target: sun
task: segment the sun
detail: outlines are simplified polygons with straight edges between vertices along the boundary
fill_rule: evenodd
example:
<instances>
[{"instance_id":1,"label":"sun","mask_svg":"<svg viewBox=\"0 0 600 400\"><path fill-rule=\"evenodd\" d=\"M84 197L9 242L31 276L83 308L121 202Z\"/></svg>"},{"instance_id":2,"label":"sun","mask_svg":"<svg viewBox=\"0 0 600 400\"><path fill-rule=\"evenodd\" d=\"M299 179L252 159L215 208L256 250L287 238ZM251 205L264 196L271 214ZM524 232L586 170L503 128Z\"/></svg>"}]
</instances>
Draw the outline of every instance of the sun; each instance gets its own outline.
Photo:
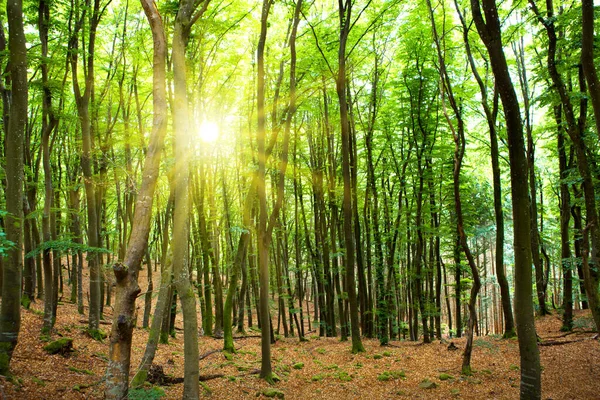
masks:
<instances>
[{"instance_id":1,"label":"sun","mask_svg":"<svg viewBox=\"0 0 600 400\"><path fill-rule=\"evenodd\" d=\"M205 121L199 126L198 133L199 137L203 142L210 143L214 143L218 139L219 135L219 129L218 125L214 122L210 121Z\"/></svg>"}]
</instances>

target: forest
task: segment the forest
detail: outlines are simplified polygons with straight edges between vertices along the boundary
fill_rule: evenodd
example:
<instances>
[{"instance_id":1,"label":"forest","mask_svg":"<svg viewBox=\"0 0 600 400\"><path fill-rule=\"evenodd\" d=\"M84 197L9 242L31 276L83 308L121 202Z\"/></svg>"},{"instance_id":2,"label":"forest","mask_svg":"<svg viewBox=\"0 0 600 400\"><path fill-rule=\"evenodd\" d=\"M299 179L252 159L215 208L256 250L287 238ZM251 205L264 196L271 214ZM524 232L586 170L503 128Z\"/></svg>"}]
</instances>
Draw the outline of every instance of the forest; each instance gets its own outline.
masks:
<instances>
[{"instance_id":1,"label":"forest","mask_svg":"<svg viewBox=\"0 0 600 400\"><path fill-rule=\"evenodd\" d=\"M5 0L0 8L0 183L0 398L18 399L297 398L452 398L597 399L600 368L600 218L600 36L600 6L592 0L337 0Z\"/></svg>"}]
</instances>

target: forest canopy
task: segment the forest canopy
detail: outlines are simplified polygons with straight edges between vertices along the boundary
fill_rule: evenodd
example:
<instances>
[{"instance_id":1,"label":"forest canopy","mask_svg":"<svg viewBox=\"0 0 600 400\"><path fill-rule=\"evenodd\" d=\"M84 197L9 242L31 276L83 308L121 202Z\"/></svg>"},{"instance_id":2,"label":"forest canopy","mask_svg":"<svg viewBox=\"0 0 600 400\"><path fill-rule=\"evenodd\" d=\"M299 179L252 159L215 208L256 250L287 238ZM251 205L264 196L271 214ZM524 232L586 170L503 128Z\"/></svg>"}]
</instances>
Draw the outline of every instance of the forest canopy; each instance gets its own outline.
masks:
<instances>
[{"instance_id":1,"label":"forest canopy","mask_svg":"<svg viewBox=\"0 0 600 400\"><path fill-rule=\"evenodd\" d=\"M474 336L518 337L522 398L541 398L541 371L534 317L555 313L566 333L574 330L574 310L589 310L596 330L600 323L600 224L598 220L600 119L598 8L593 1L393 0L322 0L250 1L10 0L0 10L0 86L2 117L0 128L0 264L2 285L0 319L0 375L10 375L11 358L19 342L22 310L43 303L40 341L57 338L56 321L64 301L75 303L91 339L109 339L104 391L107 399L125 399L130 388L140 388L148 378L158 344L168 341L180 306L185 342L184 398L199 398L199 334L220 338L225 352L235 353L234 332L261 329L260 377L273 384L281 378L272 370L271 346L279 337L305 339L314 330L319 337L340 337L354 354L366 351L361 340L376 338L383 347L400 340L429 342L466 336L460 373L470 376ZM150 330L141 365L131 365L132 338L139 326Z\"/></svg>"}]
</instances>

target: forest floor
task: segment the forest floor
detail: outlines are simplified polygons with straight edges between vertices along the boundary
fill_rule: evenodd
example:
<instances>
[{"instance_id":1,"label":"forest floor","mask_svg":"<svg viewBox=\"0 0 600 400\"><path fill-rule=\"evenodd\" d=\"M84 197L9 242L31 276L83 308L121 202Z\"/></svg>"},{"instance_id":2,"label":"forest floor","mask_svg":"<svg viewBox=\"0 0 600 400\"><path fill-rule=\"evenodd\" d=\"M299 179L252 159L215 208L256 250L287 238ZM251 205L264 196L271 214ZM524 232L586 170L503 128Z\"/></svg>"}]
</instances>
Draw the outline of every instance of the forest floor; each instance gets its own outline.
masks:
<instances>
[{"instance_id":1,"label":"forest floor","mask_svg":"<svg viewBox=\"0 0 600 400\"><path fill-rule=\"evenodd\" d=\"M273 369L282 380L272 387L282 392L286 399L509 399L519 398L519 361L517 339L504 340L495 336L480 336L475 338L472 362L473 374L468 377L460 376L464 339L448 339L427 344L405 341L392 341L391 346L381 347L376 339L362 339L367 352L355 355L350 352L351 344L335 338L320 338L313 332L307 335L308 341L300 343L297 338L281 338L272 347ZM49 355L42 349L46 343L40 340L43 304L39 300L28 310L23 310L21 332L11 365L14 376L10 381L0 376L0 399L103 399L103 380L108 352L108 338L103 342L92 340L85 332L88 318L78 314L76 305L66 301L59 305L54 339L61 336L73 338L75 351L67 356ZM591 318L587 312L577 311L574 332L567 334L560 332L561 321L557 313L537 319L537 331L540 341L543 399L600 399L600 343L591 330ZM234 340L238 353L231 355L221 352L222 340L201 336L199 341L201 358L199 363L201 375L212 379L202 382L202 396L217 399L240 399L260 397L269 386L254 373L260 366L260 340L257 332L248 331L249 337ZM169 377L182 378L184 361L182 325L179 314L176 326L177 337L170 339L170 343L159 347L155 360ZM132 375L142 357L148 335L146 330L137 328L134 334L132 353ZM167 400L181 398L183 383L161 387ZM111 309L107 307L104 314L108 324L111 319ZM424 380L435 383L434 388L422 388ZM135 399L153 399L151 392ZM451 341L459 348L453 351L447 349ZM141 322L143 302L138 302ZM108 333L111 327L103 324L103 329Z\"/></svg>"}]
</instances>

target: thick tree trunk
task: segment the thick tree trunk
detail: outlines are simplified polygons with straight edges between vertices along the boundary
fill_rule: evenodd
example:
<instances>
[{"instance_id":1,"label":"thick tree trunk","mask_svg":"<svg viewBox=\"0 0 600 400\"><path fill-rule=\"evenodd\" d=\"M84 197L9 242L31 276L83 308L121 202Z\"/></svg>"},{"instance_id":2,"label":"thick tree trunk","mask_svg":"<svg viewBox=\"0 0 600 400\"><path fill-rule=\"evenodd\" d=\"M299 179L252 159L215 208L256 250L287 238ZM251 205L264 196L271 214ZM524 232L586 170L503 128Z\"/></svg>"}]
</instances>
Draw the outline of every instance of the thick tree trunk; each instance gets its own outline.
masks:
<instances>
[{"instance_id":1,"label":"thick tree trunk","mask_svg":"<svg viewBox=\"0 0 600 400\"><path fill-rule=\"evenodd\" d=\"M24 33L22 0L8 1L6 7L9 30L9 40L8 47L9 53L12 102L10 106L8 127L5 138L6 146L6 210L5 225L6 239L15 244L7 251L8 256L2 266L2 300L0 312L0 374L5 376L9 374L10 362L15 348L17 344L20 327L21 276L23 261L22 239L23 235L22 221L23 217L23 184L24 180L23 165L23 156L24 134L27 117L28 97L27 66L27 56L26 41Z\"/></svg>"}]
</instances>

